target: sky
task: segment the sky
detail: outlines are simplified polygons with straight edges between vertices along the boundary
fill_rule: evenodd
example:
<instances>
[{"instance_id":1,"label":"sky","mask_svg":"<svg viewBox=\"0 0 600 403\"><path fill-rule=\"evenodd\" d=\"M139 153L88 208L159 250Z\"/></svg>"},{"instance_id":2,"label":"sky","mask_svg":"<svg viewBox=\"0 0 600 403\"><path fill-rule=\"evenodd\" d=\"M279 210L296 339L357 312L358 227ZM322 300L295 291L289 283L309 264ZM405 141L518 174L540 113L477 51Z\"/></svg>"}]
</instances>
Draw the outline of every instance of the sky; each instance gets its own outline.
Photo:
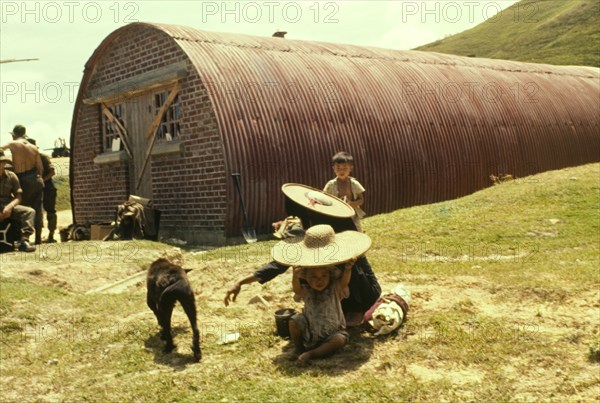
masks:
<instances>
[{"instance_id":1,"label":"sky","mask_svg":"<svg viewBox=\"0 0 600 403\"><path fill-rule=\"evenodd\" d=\"M11 140L10 132L16 123L27 127L27 134L36 140L40 149L52 149L58 137L69 140L73 108L86 62L100 43L113 31L132 22L153 22L183 25L202 30L268 36L279 30L287 31L286 39L323 41L402 50L408 50L469 29L485 21L491 23L518 0L473 1L450 1L442 0L412 1L402 0L380 1L317 1L313 0L283 1L154 1L15 1L3 0L0 4L0 60L38 58L40 60L0 64L0 144L5 144Z\"/></svg>"}]
</instances>

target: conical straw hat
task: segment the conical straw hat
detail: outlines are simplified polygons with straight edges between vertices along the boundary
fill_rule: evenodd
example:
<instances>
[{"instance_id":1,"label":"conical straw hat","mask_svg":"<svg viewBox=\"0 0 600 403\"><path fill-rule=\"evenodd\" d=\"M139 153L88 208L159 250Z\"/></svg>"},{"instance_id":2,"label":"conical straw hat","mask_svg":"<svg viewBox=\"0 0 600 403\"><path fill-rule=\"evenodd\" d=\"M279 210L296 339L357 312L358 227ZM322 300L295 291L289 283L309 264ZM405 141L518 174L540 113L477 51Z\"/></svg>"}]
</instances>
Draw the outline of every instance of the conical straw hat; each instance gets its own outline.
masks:
<instances>
[{"instance_id":1,"label":"conical straw hat","mask_svg":"<svg viewBox=\"0 0 600 403\"><path fill-rule=\"evenodd\" d=\"M272 257L276 262L291 266L312 267L333 266L348 261L365 253L371 247L371 240L369 236L364 233L353 231L346 231L336 234L331 226L327 225L315 225L307 230L304 237L299 237L289 238L278 243L272 249Z\"/></svg>"},{"instance_id":2,"label":"conical straw hat","mask_svg":"<svg viewBox=\"0 0 600 403\"><path fill-rule=\"evenodd\" d=\"M329 216L341 218L349 218L355 215L354 209L344 201L334 196L317 189L305 185L293 183L283 184L281 189L287 197L296 203L310 210Z\"/></svg>"}]
</instances>

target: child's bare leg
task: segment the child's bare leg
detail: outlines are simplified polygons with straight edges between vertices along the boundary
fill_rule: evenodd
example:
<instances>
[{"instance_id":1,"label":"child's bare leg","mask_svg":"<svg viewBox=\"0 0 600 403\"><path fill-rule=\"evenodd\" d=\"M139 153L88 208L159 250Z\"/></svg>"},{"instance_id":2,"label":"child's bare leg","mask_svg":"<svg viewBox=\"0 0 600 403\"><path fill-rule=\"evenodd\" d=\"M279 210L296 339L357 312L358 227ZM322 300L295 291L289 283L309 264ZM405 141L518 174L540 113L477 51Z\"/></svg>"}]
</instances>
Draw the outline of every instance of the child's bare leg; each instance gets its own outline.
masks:
<instances>
[{"instance_id":1,"label":"child's bare leg","mask_svg":"<svg viewBox=\"0 0 600 403\"><path fill-rule=\"evenodd\" d=\"M307 351L301 354L298 358L298 365L306 365L311 359L324 357L332 354L343 347L346 343L346 339L343 335L337 334L329 340L313 350Z\"/></svg>"},{"instance_id":2,"label":"child's bare leg","mask_svg":"<svg viewBox=\"0 0 600 403\"><path fill-rule=\"evenodd\" d=\"M295 320L290 318L289 323L289 328L290 338L293 343L295 347L294 352L290 354L289 358L292 360L296 360L299 355L304 352L303 339L302 333Z\"/></svg>"}]
</instances>

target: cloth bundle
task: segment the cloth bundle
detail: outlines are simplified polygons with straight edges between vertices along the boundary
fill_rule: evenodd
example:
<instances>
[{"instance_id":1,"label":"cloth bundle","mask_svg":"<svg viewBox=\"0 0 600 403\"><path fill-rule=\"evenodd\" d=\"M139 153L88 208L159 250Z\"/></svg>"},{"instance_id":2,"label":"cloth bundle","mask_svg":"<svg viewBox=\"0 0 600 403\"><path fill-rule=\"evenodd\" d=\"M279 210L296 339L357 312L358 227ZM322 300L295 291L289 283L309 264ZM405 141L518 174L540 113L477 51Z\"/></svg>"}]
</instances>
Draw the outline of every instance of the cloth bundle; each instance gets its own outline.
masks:
<instances>
[{"instance_id":1,"label":"cloth bundle","mask_svg":"<svg viewBox=\"0 0 600 403\"><path fill-rule=\"evenodd\" d=\"M375 336L388 334L399 328L406 319L411 299L410 293L403 284L399 284L392 292L381 296L364 315L364 320L371 328L375 332Z\"/></svg>"},{"instance_id":2,"label":"cloth bundle","mask_svg":"<svg viewBox=\"0 0 600 403\"><path fill-rule=\"evenodd\" d=\"M119 228L119 239L143 239L145 228L144 224L145 220L144 213L144 207L141 203L127 201L123 204L118 206L117 211L117 224Z\"/></svg>"},{"instance_id":3,"label":"cloth bundle","mask_svg":"<svg viewBox=\"0 0 600 403\"><path fill-rule=\"evenodd\" d=\"M280 222L280 225L276 232L273 234L276 238L281 239L288 238L286 237L300 236L304 234L304 230L301 219L296 216L289 216Z\"/></svg>"}]
</instances>

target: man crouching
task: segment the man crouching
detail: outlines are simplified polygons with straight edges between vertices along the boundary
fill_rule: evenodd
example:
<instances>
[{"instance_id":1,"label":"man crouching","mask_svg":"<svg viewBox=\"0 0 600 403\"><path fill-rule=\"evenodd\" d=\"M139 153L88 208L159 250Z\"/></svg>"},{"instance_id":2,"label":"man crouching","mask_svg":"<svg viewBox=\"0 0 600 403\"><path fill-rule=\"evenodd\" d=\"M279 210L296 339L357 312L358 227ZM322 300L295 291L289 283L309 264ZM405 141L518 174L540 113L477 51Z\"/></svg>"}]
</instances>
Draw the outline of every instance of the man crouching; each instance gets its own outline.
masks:
<instances>
[{"instance_id":1,"label":"man crouching","mask_svg":"<svg viewBox=\"0 0 600 403\"><path fill-rule=\"evenodd\" d=\"M5 156L0 150L0 221L10 218L21 223L21 235L18 247L18 251L28 252L32 252L36 250L35 246L29 244L29 237L34 233L34 226L35 212L32 208L21 205L22 197L22 191L19 180L16 174L6 169L6 165L11 162L10 158Z\"/></svg>"}]
</instances>

